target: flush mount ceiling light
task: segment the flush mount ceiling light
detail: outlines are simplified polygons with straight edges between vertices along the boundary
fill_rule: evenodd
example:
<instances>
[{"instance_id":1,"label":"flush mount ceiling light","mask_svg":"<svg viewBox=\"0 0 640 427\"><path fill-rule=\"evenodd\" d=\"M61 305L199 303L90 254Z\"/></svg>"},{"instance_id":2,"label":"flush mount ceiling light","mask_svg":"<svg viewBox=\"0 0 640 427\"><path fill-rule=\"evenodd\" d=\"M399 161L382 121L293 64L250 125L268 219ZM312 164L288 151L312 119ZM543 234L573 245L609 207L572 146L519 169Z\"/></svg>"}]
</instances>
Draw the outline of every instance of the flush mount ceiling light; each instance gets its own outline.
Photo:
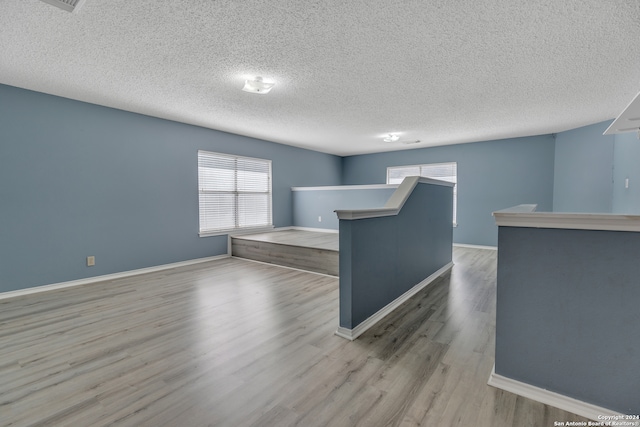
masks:
<instances>
[{"instance_id":1,"label":"flush mount ceiling light","mask_svg":"<svg viewBox=\"0 0 640 427\"><path fill-rule=\"evenodd\" d=\"M628 132L637 132L638 139L640 139L640 127L637 123L640 119L640 92L635 97L605 131L603 135L610 135Z\"/></svg>"},{"instance_id":2,"label":"flush mount ceiling light","mask_svg":"<svg viewBox=\"0 0 640 427\"><path fill-rule=\"evenodd\" d=\"M389 143L393 143L409 145L412 144L417 144L421 142L420 140L400 140L400 136L398 134L392 133L388 133L383 139L384 142Z\"/></svg>"},{"instance_id":3,"label":"flush mount ceiling light","mask_svg":"<svg viewBox=\"0 0 640 427\"><path fill-rule=\"evenodd\" d=\"M383 140L385 142L394 142L398 141L400 137L396 134L389 133Z\"/></svg>"},{"instance_id":4,"label":"flush mount ceiling light","mask_svg":"<svg viewBox=\"0 0 640 427\"><path fill-rule=\"evenodd\" d=\"M262 77L256 77L252 80L246 80L244 86L242 90L247 92L259 94L265 94L269 92L276 83L270 83L264 82Z\"/></svg>"},{"instance_id":5,"label":"flush mount ceiling light","mask_svg":"<svg viewBox=\"0 0 640 427\"><path fill-rule=\"evenodd\" d=\"M44 2L69 12L77 12L80 7L85 0L41 0Z\"/></svg>"}]
</instances>

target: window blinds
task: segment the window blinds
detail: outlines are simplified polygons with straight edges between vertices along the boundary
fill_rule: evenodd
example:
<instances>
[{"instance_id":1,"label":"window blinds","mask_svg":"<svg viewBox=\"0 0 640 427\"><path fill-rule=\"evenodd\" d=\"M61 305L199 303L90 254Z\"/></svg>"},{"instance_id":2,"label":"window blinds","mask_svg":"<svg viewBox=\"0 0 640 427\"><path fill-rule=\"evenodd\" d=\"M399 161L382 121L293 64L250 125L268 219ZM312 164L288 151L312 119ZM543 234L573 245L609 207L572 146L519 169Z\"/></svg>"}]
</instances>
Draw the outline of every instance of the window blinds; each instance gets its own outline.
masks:
<instances>
[{"instance_id":1,"label":"window blinds","mask_svg":"<svg viewBox=\"0 0 640 427\"><path fill-rule=\"evenodd\" d=\"M200 234L214 233L247 228L267 227L272 226L271 191L271 161L267 160L234 156L199 150L198 156L199 207L200 227Z\"/></svg>"},{"instance_id":2,"label":"window blinds","mask_svg":"<svg viewBox=\"0 0 640 427\"><path fill-rule=\"evenodd\" d=\"M440 180L450 182L456 184L453 189L453 224L457 223L457 162L450 162L448 163L428 164L407 166L389 167L387 170L387 184L400 184L406 176L418 176Z\"/></svg>"}]
</instances>

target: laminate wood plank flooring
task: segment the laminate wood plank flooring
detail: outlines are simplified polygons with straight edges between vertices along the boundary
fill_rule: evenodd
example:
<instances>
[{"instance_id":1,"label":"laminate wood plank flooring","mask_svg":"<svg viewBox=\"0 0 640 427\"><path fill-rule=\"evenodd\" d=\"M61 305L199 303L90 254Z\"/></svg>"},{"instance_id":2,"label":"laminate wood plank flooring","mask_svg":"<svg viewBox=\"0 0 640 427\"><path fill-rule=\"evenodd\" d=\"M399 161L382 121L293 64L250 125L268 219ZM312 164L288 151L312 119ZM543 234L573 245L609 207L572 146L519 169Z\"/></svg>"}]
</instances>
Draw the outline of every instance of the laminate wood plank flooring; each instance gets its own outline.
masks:
<instances>
[{"instance_id":1,"label":"laminate wood plank flooring","mask_svg":"<svg viewBox=\"0 0 640 427\"><path fill-rule=\"evenodd\" d=\"M291 246L286 244L273 243L255 240L249 240L232 238L232 256L259 261L314 272L335 276L339 276L339 252L330 250L308 247Z\"/></svg>"},{"instance_id":2,"label":"laminate wood plank flooring","mask_svg":"<svg viewBox=\"0 0 640 427\"><path fill-rule=\"evenodd\" d=\"M338 282L335 278L232 258L115 280L0 300L0 426L279 426L553 426L555 421L587 421L581 417L487 386L494 359L496 251L455 248L453 271L410 299L353 343L334 335L338 322Z\"/></svg>"},{"instance_id":3,"label":"laminate wood plank flooring","mask_svg":"<svg viewBox=\"0 0 640 427\"><path fill-rule=\"evenodd\" d=\"M269 232L231 236L236 239L249 240L280 244L301 247L305 247L337 251L339 250L339 234L334 232L320 232L304 230L280 230Z\"/></svg>"},{"instance_id":4,"label":"laminate wood plank flooring","mask_svg":"<svg viewBox=\"0 0 640 427\"><path fill-rule=\"evenodd\" d=\"M339 234L332 232L320 232L304 230L279 230L270 232L235 236L231 237L233 256L310 271L335 276L339 276Z\"/></svg>"}]
</instances>

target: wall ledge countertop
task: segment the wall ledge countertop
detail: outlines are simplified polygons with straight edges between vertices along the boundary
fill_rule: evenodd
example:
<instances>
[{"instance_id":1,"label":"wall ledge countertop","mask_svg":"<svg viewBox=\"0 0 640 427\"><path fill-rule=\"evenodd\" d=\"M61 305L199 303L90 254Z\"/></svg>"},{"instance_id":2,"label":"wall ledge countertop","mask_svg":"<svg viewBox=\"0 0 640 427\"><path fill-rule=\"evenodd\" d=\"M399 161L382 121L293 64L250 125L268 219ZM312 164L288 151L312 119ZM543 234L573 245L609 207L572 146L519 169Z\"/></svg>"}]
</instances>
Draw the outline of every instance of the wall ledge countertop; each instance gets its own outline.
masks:
<instances>
[{"instance_id":1,"label":"wall ledge countertop","mask_svg":"<svg viewBox=\"0 0 640 427\"><path fill-rule=\"evenodd\" d=\"M524 204L493 212L496 223L499 227L518 227L541 228L567 229L586 230L619 231L640 232L640 215L633 215L602 213L581 213L559 212L535 212L537 205L533 204Z\"/></svg>"},{"instance_id":2,"label":"wall ledge countertop","mask_svg":"<svg viewBox=\"0 0 640 427\"><path fill-rule=\"evenodd\" d=\"M348 190L363 190L388 189L397 188L400 184L368 184L366 185L353 185L331 186L324 186L302 187L291 187L291 191L325 191Z\"/></svg>"},{"instance_id":3,"label":"wall ledge countertop","mask_svg":"<svg viewBox=\"0 0 640 427\"><path fill-rule=\"evenodd\" d=\"M336 210L335 212L340 220L353 220L397 215L400 211L414 189L419 183L436 185L450 187L454 187L454 183L417 176L410 176L405 178L388 200L384 207L376 208L349 210Z\"/></svg>"}]
</instances>

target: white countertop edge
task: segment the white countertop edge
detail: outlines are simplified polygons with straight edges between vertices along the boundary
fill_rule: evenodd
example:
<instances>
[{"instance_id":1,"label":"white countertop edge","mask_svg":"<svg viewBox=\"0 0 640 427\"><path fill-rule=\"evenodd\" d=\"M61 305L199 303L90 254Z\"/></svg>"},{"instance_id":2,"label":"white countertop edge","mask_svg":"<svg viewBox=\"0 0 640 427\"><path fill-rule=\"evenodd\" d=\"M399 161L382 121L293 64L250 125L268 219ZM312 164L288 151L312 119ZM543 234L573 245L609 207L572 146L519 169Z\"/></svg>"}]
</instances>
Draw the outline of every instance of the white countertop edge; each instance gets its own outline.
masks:
<instances>
[{"instance_id":1,"label":"white countertop edge","mask_svg":"<svg viewBox=\"0 0 640 427\"><path fill-rule=\"evenodd\" d=\"M337 210L335 211L339 219L348 220L371 218L387 216L393 216L398 214L399 209L387 208L381 208L379 209L372 209L350 210Z\"/></svg>"},{"instance_id":2,"label":"white countertop edge","mask_svg":"<svg viewBox=\"0 0 640 427\"><path fill-rule=\"evenodd\" d=\"M421 177L414 176L405 178L388 200L384 207L378 208L351 210L337 210L335 211L339 219L348 220L371 218L397 215L415 187L419 183L438 185L453 187L456 184L448 182Z\"/></svg>"},{"instance_id":3,"label":"white countertop edge","mask_svg":"<svg viewBox=\"0 0 640 427\"><path fill-rule=\"evenodd\" d=\"M493 212L494 218L497 214L510 213L524 213L535 212L537 208L537 204L522 204L516 206Z\"/></svg>"},{"instance_id":4,"label":"white countertop edge","mask_svg":"<svg viewBox=\"0 0 640 427\"><path fill-rule=\"evenodd\" d=\"M540 228L597 230L606 231L625 231L640 232L640 215L628 215L597 213L576 213L517 211L508 209L493 213L497 225L503 227L517 227Z\"/></svg>"},{"instance_id":5,"label":"white countertop edge","mask_svg":"<svg viewBox=\"0 0 640 427\"><path fill-rule=\"evenodd\" d=\"M371 184L369 185L355 185L333 186L327 186L305 187L291 187L291 191L324 191L347 190L358 190L381 189L391 189L396 188L400 185L396 184Z\"/></svg>"}]
</instances>

